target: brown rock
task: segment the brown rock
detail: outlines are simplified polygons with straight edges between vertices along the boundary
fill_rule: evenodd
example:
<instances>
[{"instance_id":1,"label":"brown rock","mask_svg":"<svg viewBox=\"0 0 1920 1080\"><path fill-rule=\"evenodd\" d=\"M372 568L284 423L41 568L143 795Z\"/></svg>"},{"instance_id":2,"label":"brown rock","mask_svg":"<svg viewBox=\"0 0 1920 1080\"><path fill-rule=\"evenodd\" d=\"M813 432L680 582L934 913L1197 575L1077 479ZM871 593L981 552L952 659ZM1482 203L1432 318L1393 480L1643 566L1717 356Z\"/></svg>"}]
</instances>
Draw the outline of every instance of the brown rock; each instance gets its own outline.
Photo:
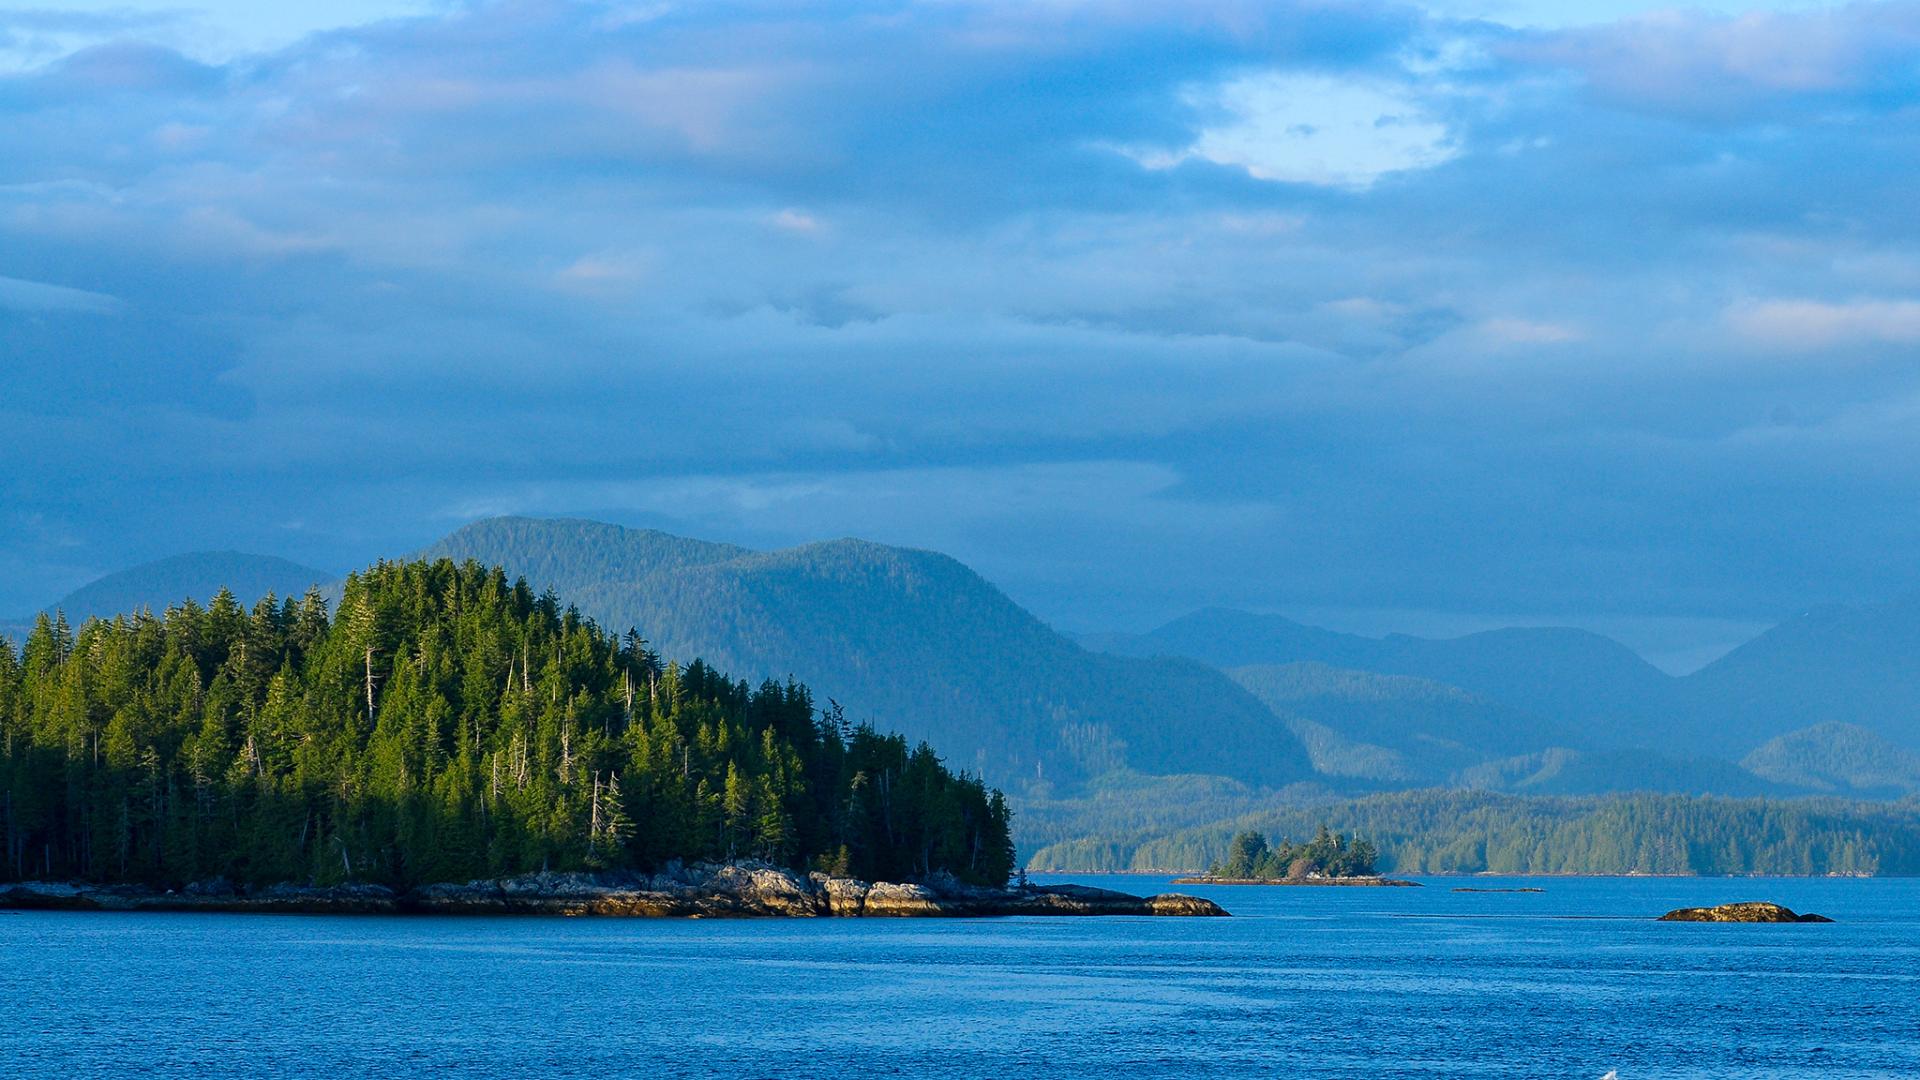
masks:
<instances>
[{"instance_id":1,"label":"brown rock","mask_svg":"<svg viewBox=\"0 0 1920 1080\"><path fill-rule=\"evenodd\" d=\"M861 913L867 916L900 917L907 916L936 916L949 914L936 893L922 885L879 882L873 884L866 890Z\"/></svg>"},{"instance_id":2,"label":"brown rock","mask_svg":"<svg viewBox=\"0 0 1920 1080\"><path fill-rule=\"evenodd\" d=\"M1829 923L1834 920L1815 914L1799 914L1781 905L1769 902L1741 902L1715 906L1676 909L1660 917L1660 921L1738 923Z\"/></svg>"},{"instance_id":3,"label":"brown rock","mask_svg":"<svg viewBox=\"0 0 1920 1080\"><path fill-rule=\"evenodd\" d=\"M850 878L838 878L816 873L813 877L826 903L826 914L837 917L850 917L863 915L865 899L870 887L865 882Z\"/></svg>"}]
</instances>

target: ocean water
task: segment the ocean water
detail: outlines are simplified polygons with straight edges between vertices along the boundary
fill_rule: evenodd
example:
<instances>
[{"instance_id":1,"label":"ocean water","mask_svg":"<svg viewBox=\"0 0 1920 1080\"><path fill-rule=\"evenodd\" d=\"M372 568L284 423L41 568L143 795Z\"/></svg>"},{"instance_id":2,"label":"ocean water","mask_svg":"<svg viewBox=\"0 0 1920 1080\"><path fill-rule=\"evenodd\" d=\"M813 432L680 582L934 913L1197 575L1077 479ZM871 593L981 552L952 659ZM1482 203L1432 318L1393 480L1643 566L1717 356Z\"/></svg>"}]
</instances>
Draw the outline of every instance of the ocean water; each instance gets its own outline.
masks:
<instances>
[{"instance_id":1,"label":"ocean water","mask_svg":"<svg viewBox=\"0 0 1920 1080\"><path fill-rule=\"evenodd\" d=\"M1920 1076L1920 880L1432 879L1422 889L1187 888L1220 900L1234 919L675 920L146 914L0 913L0 1077L675 1077L1301 1077L1840 1078ZM1663 924L1650 920L1670 907L1764 898L1838 918L1837 925L1747 926ZM1143 893L1170 889L1167 879L1076 875L1070 879ZM1542 886L1540 894L1456 893L1457 887Z\"/></svg>"}]
</instances>

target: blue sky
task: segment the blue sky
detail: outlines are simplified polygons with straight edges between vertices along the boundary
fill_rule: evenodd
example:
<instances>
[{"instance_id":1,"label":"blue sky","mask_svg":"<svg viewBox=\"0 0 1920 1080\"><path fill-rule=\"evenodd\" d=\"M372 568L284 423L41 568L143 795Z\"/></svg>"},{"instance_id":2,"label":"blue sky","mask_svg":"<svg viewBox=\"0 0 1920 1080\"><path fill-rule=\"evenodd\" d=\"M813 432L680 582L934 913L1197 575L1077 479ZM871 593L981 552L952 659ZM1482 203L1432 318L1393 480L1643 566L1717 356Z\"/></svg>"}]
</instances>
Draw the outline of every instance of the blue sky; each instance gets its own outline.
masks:
<instances>
[{"instance_id":1,"label":"blue sky","mask_svg":"<svg viewBox=\"0 0 1920 1080\"><path fill-rule=\"evenodd\" d=\"M851 534L951 551L1066 628L1138 628L1211 602L1292 612L1358 630L1452 631L1507 621L1572 623L1611 631L1676 668L1807 604L1874 600L1920 583L1920 220L1912 211L1920 131L1920 3L1799 4L1291 3L340 3L322 17L225 1L197 8L85 1L0 12L0 423L0 611L27 610L108 569L184 550L233 546L340 568L414 547L482 513L577 513L761 545Z\"/></svg>"}]
</instances>

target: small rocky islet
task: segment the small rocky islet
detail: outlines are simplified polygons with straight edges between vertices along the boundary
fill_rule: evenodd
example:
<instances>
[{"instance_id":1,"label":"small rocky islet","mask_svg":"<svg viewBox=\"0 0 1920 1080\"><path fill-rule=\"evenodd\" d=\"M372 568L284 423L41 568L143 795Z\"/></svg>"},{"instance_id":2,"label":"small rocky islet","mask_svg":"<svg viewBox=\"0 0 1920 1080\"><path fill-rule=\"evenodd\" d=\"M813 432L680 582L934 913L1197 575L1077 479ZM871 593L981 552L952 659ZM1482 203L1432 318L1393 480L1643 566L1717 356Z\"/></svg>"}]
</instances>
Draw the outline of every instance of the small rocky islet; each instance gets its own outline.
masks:
<instances>
[{"instance_id":1,"label":"small rocky islet","mask_svg":"<svg viewBox=\"0 0 1920 1080\"><path fill-rule=\"evenodd\" d=\"M1675 909L1661 916L1658 921L1671 922L1743 923L1833 923L1832 919L1818 914L1798 913L1780 904L1769 902L1739 902L1707 907L1694 907Z\"/></svg>"},{"instance_id":2,"label":"small rocky islet","mask_svg":"<svg viewBox=\"0 0 1920 1080\"><path fill-rule=\"evenodd\" d=\"M288 884L246 889L222 880L196 883L177 891L138 886L29 882L0 886L0 908L55 910L240 912L346 914L587 915L641 917L977 917L1024 915L1067 916L1224 916L1228 913L1212 901L1177 893L1141 896L1085 886L1016 884L1000 889L971 886L940 874L920 883L867 882L815 872L803 875L766 864L699 864L669 867L657 874L605 873L537 873L508 878L426 885L402 891L371 883L316 888Z\"/></svg>"},{"instance_id":3,"label":"small rocky islet","mask_svg":"<svg viewBox=\"0 0 1920 1080\"><path fill-rule=\"evenodd\" d=\"M1268 878L1260 877L1226 877L1205 875L1175 878L1173 884L1188 884L1214 886L1239 886L1243 885L1319 887L1422 887L1420 882L1376 876L1313 876Z\"/></svg>"}]
</instances>

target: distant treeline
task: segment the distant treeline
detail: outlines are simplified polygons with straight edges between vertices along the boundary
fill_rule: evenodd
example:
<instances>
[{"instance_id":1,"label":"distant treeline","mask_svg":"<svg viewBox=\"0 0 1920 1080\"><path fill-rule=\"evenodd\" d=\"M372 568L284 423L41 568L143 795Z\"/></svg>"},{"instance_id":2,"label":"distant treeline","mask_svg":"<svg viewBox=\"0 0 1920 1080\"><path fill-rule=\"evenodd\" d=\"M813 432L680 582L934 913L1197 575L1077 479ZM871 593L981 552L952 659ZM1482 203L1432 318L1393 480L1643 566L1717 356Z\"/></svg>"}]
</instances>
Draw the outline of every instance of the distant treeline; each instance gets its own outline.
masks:
<instances>
[{"instance_id":1,"label":"distant treeline","mask_svg":"<svg viewBox=\"0 0 1920 1080\"><path fill-rule=\"evenodd\" d=\"M1377 865L1382 873L1646 874L1920 875L1920 802L1880 803L1824 799L1792 800L1733 799L1647 794L1568 798L1515 796L1473 791L1430 790L1385 794L1344 802L1316 802L1258 812L1157 837L1095 837L1057 842L1038 850L1028 861L1029 868L1072 870L1193 870L1223 861L1235 834L1250 831L1282 836L1311 836L1320 825L1367 838L1378 850Z\"/></svg>"},{"instance_id":2,"label":"distant treeline","mask_svg":"<svg viewBox=\"0 0 1920 1080\"><path fill-rule=\"evenodd\" d=\"M666 667L635 633L618 638L495 569L446 561L384 564L348 579L335 617L319 594L242 609L231 596L69 628L62 619L40 618L18 652L0 642L0 876L173 884L219 875L250 883L373 881L401 886L555 869L654 867L670 860L754 858L878 879L906 880L945 870L972 882L1002 884L1014 865L1005 801L975 778L946 770L933 751L820 712L805 686L767 682L754 689L698 663Z\"/></svg>"}]
</instances>

